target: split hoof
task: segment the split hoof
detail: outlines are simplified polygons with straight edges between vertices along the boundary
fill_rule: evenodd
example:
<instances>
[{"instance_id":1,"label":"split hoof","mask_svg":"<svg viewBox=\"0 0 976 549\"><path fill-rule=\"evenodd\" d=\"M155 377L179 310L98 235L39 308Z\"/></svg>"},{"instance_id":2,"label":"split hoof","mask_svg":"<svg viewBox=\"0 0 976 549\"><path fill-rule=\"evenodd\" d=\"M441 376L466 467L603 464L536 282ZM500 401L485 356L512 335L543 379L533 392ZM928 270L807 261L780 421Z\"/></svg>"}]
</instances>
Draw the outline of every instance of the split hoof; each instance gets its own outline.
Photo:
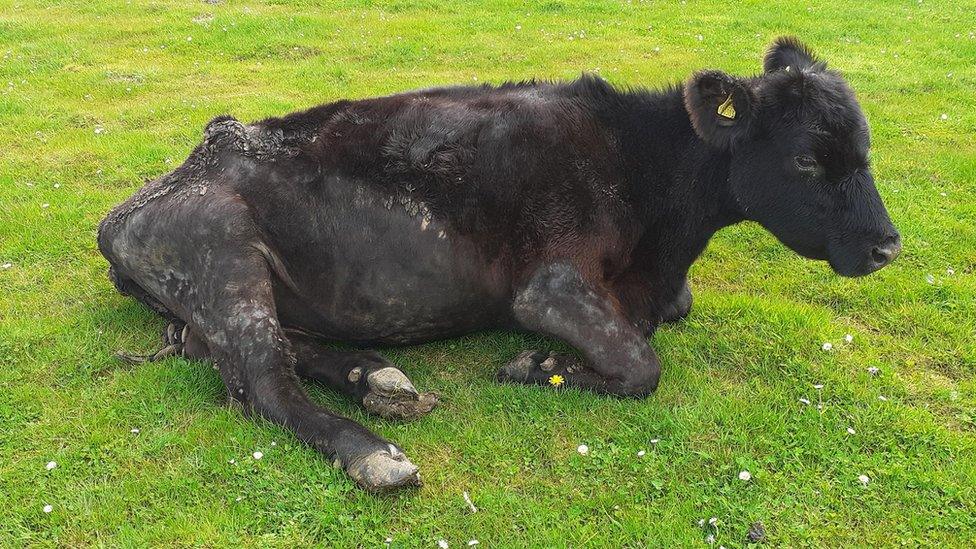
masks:
<instances>
[{"instance_id":1,"label":"split hoof","mask_svg":"<svg viewBox=\"0 0 976 549\"><path fill-rule=\"evenodd\" d=\"M529 381L533 373L541 370L540 363L550 357L541 351L529 350L521 353L514 359L500 369L497 374L498 380L504 382L514 382L523 383Z\"/></svg>"},{"instance_id":2,"label":"split hoof","mask_svg":"<svg viewBox=\"0 0 976 549\"><path fill-rule=\"evenodd\" d=\"M367 374L367 384L370 391L363 397L363 405L370 412L388 419L415 419L429 413L439 402L439 396L435 393L419 393L407 377L398 369L394 367L385 367Z\"/></svg>"},{"instance_id":3,"label":"split hoof","mask_svg":"<svg viewBox=\"0 0 976 549\"><path fill-rule=\"evenodd\" d=\"M388 450L380 450L362 457L352 462L346 469L351 478L360 486L368 491L376 493L385 492L404 487L418 487L422 485L419 473L419 468L407 459L401 451L391 444Z\"/></svg>"},{"instance_id":4,"label":"split hoof","mask_svg":"<svg viewBox=\"0 0 976 549\"><path fill-rule=\"evenodd\" d=\"M529 350L521 353L514 359L499 370L496 376L499 382L559 386L571 376L585 372L585 368L577 358L571 355L553 352L545 352L534 350Z\"/></svg>"}]
</instances>

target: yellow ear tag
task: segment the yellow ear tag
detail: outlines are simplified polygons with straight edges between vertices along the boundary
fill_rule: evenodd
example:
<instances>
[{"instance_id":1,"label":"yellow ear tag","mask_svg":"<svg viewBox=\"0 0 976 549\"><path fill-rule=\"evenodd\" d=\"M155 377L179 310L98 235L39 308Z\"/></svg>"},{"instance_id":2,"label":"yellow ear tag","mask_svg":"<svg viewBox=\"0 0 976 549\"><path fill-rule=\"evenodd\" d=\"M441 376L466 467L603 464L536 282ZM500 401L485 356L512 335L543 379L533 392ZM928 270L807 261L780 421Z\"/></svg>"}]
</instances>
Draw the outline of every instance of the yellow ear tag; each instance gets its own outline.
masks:
<instances>
[{"instance_id":1,"label":"yellow ear tag","mask_svg":"<svg viewBox=\"0 0 976 549\"><path fill-rule=\"evenodd\" d=\"M720 116L730 119L735 119L736 113L733 102L731 93L726 100L718 107L717 112Z\"/></svg>"}]
</instances>

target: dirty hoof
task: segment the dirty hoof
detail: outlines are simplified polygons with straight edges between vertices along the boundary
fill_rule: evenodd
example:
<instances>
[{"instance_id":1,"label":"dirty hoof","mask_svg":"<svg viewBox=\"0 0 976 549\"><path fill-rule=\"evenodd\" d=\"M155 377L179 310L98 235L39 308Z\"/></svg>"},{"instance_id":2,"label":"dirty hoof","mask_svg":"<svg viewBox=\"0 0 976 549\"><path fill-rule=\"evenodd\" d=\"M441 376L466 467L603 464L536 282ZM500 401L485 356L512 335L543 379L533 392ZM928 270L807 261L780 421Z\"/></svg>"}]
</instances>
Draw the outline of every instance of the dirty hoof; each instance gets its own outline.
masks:
<instances>
[{"instance_id":1,"label":"dirty hoof","mask_svg":"<svg viewBox=\"0 0 976 549\"><path fill-rule=\"evenodd\" d=\"M363 399L363 404L368 411L388 419L414 419L430 412L439 403L439 396L435 393L419 393L407 377L398 369L394 367L385 367L367 374L367 384L370 390Z\"/></svg>"},{"instance_id":2,"label":"dirty hoof","mask_svg":"<svg viewBox=\"0 0 976 549\"><path fill-rule=\"evenodd\" d=\"M540 364L549 357L547 354L540 351L533 350L529 350L521 353L514 359L499 370L497 377L499 381L525 382L529 380L533 373L540 370Z\"/></svg>"},{"instance_id":3,"label":"dirty hoof","mask_svg":"<svg viewBox=\"0 0 976 549\"><path fill-rule=\"evenodd\" d=\"M403 487L414 486L421 486L421 482L418 467L409 461L401 451L391 444L388 450L380 450L362 457L352 462L346 469L347 473L362 487L371 492L384 492Z\"/></svg>"},{"instance_id":4,"label":"dirty hoof","mask_svg":"<svg viewBox=\"0 0 976 549\"><path fill-rule=\"evenodd\" d=\"M527 383L536 383L545 382L555 375L563 376L575 374L583 369L578 360L574 356L552 352L547 353L533 350L523 352L510 362L501 368L497 374L497 380L504 382Z\"/></svg>"}]
</instances>

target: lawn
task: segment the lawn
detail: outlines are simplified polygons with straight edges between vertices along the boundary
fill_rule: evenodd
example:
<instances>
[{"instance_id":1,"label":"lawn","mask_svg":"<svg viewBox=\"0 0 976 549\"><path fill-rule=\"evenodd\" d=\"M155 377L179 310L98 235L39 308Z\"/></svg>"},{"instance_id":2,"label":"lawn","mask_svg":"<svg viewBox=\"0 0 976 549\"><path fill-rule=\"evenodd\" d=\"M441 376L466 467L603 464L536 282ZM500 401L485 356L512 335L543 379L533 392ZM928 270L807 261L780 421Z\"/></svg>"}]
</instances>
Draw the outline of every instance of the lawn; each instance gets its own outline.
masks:
<instances>
[{"instance_id":1,"label":"lawn","mask_svg":"<svg viewBox=\"0 0 976 549\"><path fill-rule=\"evenodd\" d=\"M588 2L345 1L341 2L64 1L48 3L0 0L0 455L0 546L201 545L376 547L436 547L439 539L457 548L476 538L483 546L710 546L742 547L749 524L761 520L774 546L976 545L976 6L972 1L870 0L843 3L786 1ZM97 221L143 183L177 166L197 142L208 119L225 112L250 121L342 98L371 96L438 84L572 77L589 70L620 86L664 86L707 66L747 75L758 71L764 46L781 33L796 34L847 76L862 102L873 131L873 162L880 191L904 239L904 253L893 265L864 279L840 279L822 264L800 259L755 224L721 231L691 273L696 304L688 320L662 328L653 339L665 369L659 392L642 402L494 383L494 370L525 348L552 345L529 336L493 332L387 352L422 389L441 392L446 402L430 416L409 424L384 421L330 391L310 386L315 399L396 441L422 469L425 487L393 496L369 496L313 451L268 422L253 422L226 404L218 375L206 365L177 358L134 367L114 359L115 350L154 351L164 321L113 290L94 240ZM465 490L479 510L472 514L461 494Z\"/></svg>"}]
</instances>

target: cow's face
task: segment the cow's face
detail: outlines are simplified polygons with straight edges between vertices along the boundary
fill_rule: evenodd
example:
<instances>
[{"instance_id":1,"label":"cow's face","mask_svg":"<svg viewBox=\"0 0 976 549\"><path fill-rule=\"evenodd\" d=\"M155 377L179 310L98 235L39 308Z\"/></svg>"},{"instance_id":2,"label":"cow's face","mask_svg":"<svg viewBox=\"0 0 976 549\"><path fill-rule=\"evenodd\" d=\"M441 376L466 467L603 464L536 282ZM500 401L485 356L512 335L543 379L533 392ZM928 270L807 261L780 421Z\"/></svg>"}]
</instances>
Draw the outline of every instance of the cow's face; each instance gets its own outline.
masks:
<instances>
[{"instance_id":1,"label":"cow's face","mask_svg":"<svg viewBox=\"0 0 976 549\"><path fill-rule=\"evenodd\" d=\"M704 141L730 152L729 182L732 195L745 218L759 222L790 248L808 258L828 260L834 271L845 276L862 276L889 264L901 251L900 239L877 192L869 165L869 134L865 119L851 89L837 72L830 71L796 40L786 37L776 41L766 55L763 75L745 80L712 70L695 74L685 87L685 103L696 131Z\"/></svg>"}]
</instances>

